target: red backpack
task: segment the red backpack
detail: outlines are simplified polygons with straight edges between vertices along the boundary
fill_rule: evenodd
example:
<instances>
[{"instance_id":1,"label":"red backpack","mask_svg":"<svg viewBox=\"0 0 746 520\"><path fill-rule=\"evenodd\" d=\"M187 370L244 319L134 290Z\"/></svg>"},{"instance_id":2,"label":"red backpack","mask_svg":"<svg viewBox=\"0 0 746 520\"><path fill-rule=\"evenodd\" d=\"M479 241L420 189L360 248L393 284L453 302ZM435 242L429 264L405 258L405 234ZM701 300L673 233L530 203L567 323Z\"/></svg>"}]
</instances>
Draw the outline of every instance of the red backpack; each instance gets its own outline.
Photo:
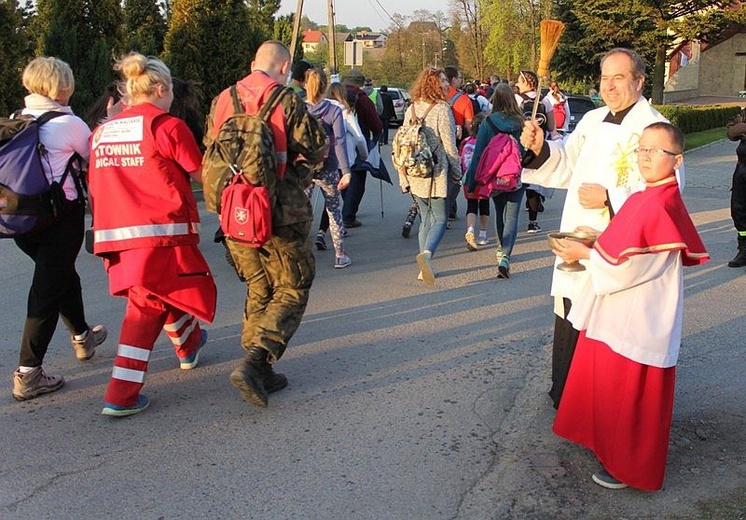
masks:
<instances>
[{"instance_id":1,"label":"red backpack","mask_svg":"<svg viewBox=\"0 0 746 520\"><path fill-rule=\"evenodd\" d=\"M520 187L521 181L521 154L519 146L516 140L512 135L500 132L488 117L485 121L495 133L484 150L478 162L475 174L476 187L475 194L480 197L489 197L493 191L513 191Z\"/></svg>"},{"instance_id":2,"label":"red backpack","mask_svg":"<svg viewBox=\"0 0 746 520\"><path fill-rule=\"evenodd\" d=\"M558 131L563 128L567 116L565 103L563 102L556 103L553 108L555 117L555 126Z\"/></svg>"}]
</instances>

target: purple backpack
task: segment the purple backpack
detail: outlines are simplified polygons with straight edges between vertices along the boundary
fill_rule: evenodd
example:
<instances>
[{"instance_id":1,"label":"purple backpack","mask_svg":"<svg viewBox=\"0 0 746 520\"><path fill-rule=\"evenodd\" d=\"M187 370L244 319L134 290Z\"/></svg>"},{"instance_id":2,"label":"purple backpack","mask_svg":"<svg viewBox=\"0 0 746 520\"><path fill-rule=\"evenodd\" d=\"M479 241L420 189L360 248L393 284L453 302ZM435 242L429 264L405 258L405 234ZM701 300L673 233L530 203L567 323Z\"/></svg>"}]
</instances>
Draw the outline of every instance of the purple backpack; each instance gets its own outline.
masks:
<instances>
[{"instance_id":1,"label":"purple backpack","mask_svg":"<svg viewBox=\"0 0 746 520\"><path fill-rule=\"evenodd\" d=\"M23 116L16 118L0 118L0 238L13 238L43 230L59 220L66 206L66 201L62 185L72 167L73 156L60 182L49 182L43 166L50 167L46 151L39 140L39 128L53 118L66 114L59 112L48 112L35 119ZM79 186L78 178L75 186Z\"/></svg>"}]
</instances>

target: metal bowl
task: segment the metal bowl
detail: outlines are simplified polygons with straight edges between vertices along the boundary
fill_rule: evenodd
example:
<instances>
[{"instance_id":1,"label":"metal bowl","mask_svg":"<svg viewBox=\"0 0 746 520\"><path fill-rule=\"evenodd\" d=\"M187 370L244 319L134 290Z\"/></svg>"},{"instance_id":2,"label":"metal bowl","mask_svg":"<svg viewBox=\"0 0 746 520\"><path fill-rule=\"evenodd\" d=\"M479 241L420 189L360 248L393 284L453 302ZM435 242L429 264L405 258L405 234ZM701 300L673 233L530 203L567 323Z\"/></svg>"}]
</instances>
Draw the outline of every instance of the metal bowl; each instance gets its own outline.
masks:
<instances>
[{"instance_id":1,"label":"metal bowl","mask_svg":"<svg viewBox=\"0 0 746 520\"><path fill-rule=\"evenodd\" d=\"M597 235L593 233L583 232L558 232L548 234L547 238L550 248L555 249L559 249L559 244L558 240L563 239L571 240L581 242L587 247L592 247L597 238ZM581 263L577 262L567 263L569 262L562 262L556 266L556 269L568 272L575 272L584 271L585 267Z\"/></svg>"}]
</instances>

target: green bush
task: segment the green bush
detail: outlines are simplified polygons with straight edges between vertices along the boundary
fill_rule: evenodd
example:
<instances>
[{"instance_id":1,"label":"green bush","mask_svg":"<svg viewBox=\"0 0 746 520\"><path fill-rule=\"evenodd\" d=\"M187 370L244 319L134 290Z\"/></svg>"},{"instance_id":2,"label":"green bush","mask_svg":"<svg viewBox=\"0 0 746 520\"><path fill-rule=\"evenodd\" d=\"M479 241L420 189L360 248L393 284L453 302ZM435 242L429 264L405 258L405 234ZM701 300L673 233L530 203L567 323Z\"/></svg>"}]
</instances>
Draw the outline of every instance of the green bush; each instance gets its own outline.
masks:
<instances>
[{"instance_id":1,"label":"green bush","mask_svg":"<svg viewBox=\"0 0 746 520\"><path fill-rule=\"evenodd\" d=\"M671 123L679 127L684 134L688 134L721 127L725 127L726 123L734 116L740 112L740 107L736 106L718 105L663 105L665 106L654 106L663 115L671 121Z\"/></svg>"}]
</instances>

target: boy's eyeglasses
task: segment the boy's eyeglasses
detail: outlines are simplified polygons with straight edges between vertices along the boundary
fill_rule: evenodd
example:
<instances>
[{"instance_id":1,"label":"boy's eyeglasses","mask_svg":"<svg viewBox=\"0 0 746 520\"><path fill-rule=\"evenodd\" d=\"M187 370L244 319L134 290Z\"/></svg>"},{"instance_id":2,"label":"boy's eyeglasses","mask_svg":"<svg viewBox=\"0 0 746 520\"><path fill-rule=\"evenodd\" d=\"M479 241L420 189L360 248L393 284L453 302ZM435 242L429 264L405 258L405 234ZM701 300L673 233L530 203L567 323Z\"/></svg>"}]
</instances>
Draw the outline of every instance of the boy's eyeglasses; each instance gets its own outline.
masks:
<instances>
[{"instance_id":1,"label":"boy's eyeglasses","mask_svg":"<svg viewBox=\"0 0 746 520\"><path fill-rule=\"evenodd\" d=\"M645 156L655 156L660 157L664 155L674 157L681 154L673 152L660 148L636 148L634 151L635 154Z\"/></svg>"}]
</instances>

